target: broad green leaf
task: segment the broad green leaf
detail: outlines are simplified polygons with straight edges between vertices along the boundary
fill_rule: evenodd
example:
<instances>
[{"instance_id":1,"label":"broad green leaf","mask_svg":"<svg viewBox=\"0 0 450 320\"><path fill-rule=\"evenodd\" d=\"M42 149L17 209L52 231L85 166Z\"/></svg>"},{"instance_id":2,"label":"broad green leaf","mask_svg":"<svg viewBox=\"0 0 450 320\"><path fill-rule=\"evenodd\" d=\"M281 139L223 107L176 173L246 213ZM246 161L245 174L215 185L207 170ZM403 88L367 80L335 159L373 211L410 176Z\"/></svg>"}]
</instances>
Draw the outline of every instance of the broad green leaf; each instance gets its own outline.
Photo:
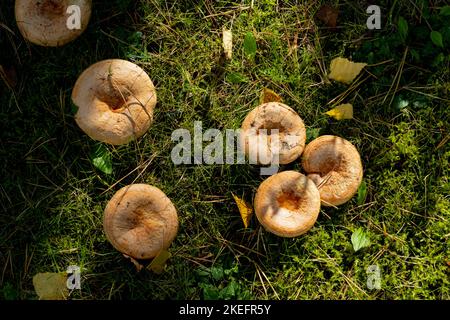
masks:
<instances>
[{"instance_id":1,"label":"broad green leaf","mask_svg":"<svg viewBox=\"0 0 450 320\"><path fill-rule=\"evenodd\" d=\"M206 277L210 275L210 270L207 268L203 266L200 266L200 268L196 270L197 275L199 275L201 277Z\"/></svg>"},{"instance_id":2,"label":"broad green leaf","mask_svg":"<svg viewBox=\"0 0 450 320\"><path fill-rule=\"evenodd\" d=\"M447 6L442 7L440 11L440 15L449 16L450 16L450 6L447 5Z\"/></svg>"},{"instance_id":3,"label":"broad green leaf","mask_svg":"<svg viewBox=\"0 0 450 320\"><path fill-rule=\"evenodd\" d=\"M32 281L36 292L40 300L66 300L68 296L67 279L67 273L39 273L34 276Z\"/></svg>"},{"instance_id":4,"label":"broad green leaf","mask_svg":"<svg viewBox=\"0 0 450 320\"><path fill-rule=\"evenodd\" d=\"M431 39L432 41L435 45L443 48L443 41L442 34L440 32L436 31L432 31L430 34Z\"/></svg>"},{"instance_id":5,"label":"broad green leaf","mask_svg":"<svg viewBox=\"0 0 450 320\"><path fill-rule=\"evenodd\" d=\"M239 272L239 268L238 264L234 264L232 268L224 270L224 274L226 275L237 274Z\"/></svg>"},{"instance_id":6,"label":"broad green leaf","mask_svg":"<svg viewBox=\"0 0 450 320\"><path fill-rule=\"evenodd\" d=\"M336 119L337 120L352 119L353 117L353 106L350 104L342 104L326 112L326 114Z\"/></svg>"},{"instance_id":7,"label":"broad green leaf","mask_svg":"<svg viewBox=\"0 0 450 320\"><path fill-rule=\"evenodd\" d=\"M261 90L260 100L260 104L262 104L270 102L281 102L282 100L282 98L276 93L272 90L267 88L263 88L262 92Z\"/></svg>"},{"instance_id":8,"label":"broad green leaf","mask_svg":"<svg viewBox=\"0 0 450 320\"><path fill-rule=\"evenodd\" d=\"M345 58L338 57L331 61L329 78L346 84L350 84L358 75L367 64L365 63L356 63L352 62Z\"/></svg>"},{"instance_id":9,"label":"broad green leaf","mask_svg":"<svg viewBox=\"0 0 450 320\"><path fill-rule=\"evenodd\" d=\"M351 237L351 241L353 246L354 251L356 252L361 249L370 245L370 241L368 236L366 232L361 228L360 228L353 232L353 233Z\"/></svg>"},{"instance_id":10,"label":"broad green leaf","mask_svg":"<svg viewBox=\"0 0 450 320\"><path fill-rule=\"evenodd\" d=\"M219 280L223 279L224 273L223 268L219 266L220 267L212 267L210 268L211 274L214 280Z\"/></svg>"},{"instance_id":11,"label":"broad green leaf","mask_svg":"<svg viewBox=\"0 0 450 320\"><path fill-rule=\"evenodd\" d=\"M157 274L161 274L164 270L168 259L171 257L171 253L166 250L163 250L155 257L147 268Z\"/></svg>"},{"instance_id":12,"label":"broad green leaf","mask_svg":"<svg viewBox=\"0 0 450 320\"><path fill-rule=\"evenodd\" d=\"M361 184L358 189L357 194L357 205L361 205L365 203L367 192L367 186L364 180L363 180Z\"/></svg>"},{"instance_id":13,"label":"broad green leaf","mask_svg":"<svg viewBox=\"0 0 450 320\"><path fill-rule=\"evenodd\" d=\"M205 300L216 300L220 298L220 293L219 289L214 286L210 284L202 283L199 284L199 285L203 290L203 296Z\"/></svg>"},{"instance_id":14,"label":"broad green leaf","mask_svg":"<svg viewBox=\"0 0 450 320\"><path fill-rule=\"evenodd\" d=\"M236 294L239 289L239 284L233 279L227 286L220 291L220 295L222 299L230 299L234 298Z\"/></svg>"},{"instance_id":15,"label":"broad green leaf","mask_svg":"<svg viewBox=\"0 0 450 320\"><path fill-rule=\"evenodd\" d=\"M233 84L237 84L241 83L248 82L248 78L241 74L242 73L233 72L231 73L229 73L226 78L228 82L229 82Z\"/></svg>"},{"instance_id":16,"label":"broad green leaf","mask_svg":"<svg viewBox=\"0 0 450 320\"><path fill-rule=\"evenodd\" d=\"M112 172L112 164L111 157L109 151L103 144L99 144L93 154L92 161L93 165L98 169L100 170L106 174L111 174Z\"/></svg>"},{"instance_id":17,"label":"broad green leaf","mask_svg":"<svg viewBox=\"0 0 450 320\"><path fill-rule=\"evenodd\" d=\"M242 199L233 194L232 195L238 207L243 223L245 228L248 228L249 223L251 219L253 211L253 208Z\"/></svg>"},{"instance_id":18,"label":"broad green leaf","mask_svg":"<svg viewBox=\"0 0 450 320\"><path fill-rule=\"evenodd\" d=\"M406 20L401 16L400 16L398 20L398 30L401 37L404 41L406 39L408 32L408 24Z\"/></svg>"},{"instance_id":19,"label":"broad green leaf","mask_svg":"<svg viewBox=\"0 0 450 320\"><path fill-rule=\"evenodd\" d=\"M253 34L254 33L248 32L245 37L244 42L244 52L246 56L250 57L254 57L256 54L257 49L257 45L256 40Z\"/></svg>"}]
</instances>

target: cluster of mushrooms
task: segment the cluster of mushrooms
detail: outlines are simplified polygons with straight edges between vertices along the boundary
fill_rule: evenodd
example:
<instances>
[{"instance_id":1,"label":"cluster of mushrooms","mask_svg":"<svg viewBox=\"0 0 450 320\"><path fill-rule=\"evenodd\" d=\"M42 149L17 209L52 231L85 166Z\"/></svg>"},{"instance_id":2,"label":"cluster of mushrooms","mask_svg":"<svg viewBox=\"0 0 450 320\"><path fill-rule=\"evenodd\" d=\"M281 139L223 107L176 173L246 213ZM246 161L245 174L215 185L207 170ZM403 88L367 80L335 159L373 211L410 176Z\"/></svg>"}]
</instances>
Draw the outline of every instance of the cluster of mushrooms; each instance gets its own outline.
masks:
<instances>
[{"instance_id":1,"label":"cluster of mushrooms","mask_svg":"<svg viewBox=\"0 0 450 320\"><path fill-rule=\"evenodd\" d=\"M260 223L270 232L283 237L296 237L311 229L318 217L321 206L338 206L350 200L357 191L362 181L363 173L360 155L354 145L345 139L331 135L320 136L312 141L305 147L306 131L304 123L300 116L290 107L280 102L270 102L261 105L252 110L245 118L241 128L241 139L245 152L248 157L260 155L257 159L262 164L267 164L267 155L273 156L273 152L278 152L277 156L280 164L288 164L301 157L301 164L306 175L296 171L284 171L271 176L262 182L257 191L254 201L255 213ZM279 148L275 151L271 148L272 142L270 138L271 132L275 129L279 133L273 137L279 139ZM262 139L257 138L261 135L270 135Z\"/></svg>"},{"instance_id":2,"label":"cluster of mushrooms","mask_svg":"<svg viewBox=\"0 0 450 320\"><path fill-rule=\"evenodd\" d=\"M359 154L355 147L345 139L334 136L322 136L314 140L305 147L306 133L303 121L293 109L279 102L268 102L253 109L243 121L241 135L244 151L248 157L257 156L259 164L267 164L265 157L259 157L261 148L271 155L270 144L260 144L259 134L266 134L270 138L261 141L270 141L271 130L278 129L281 148L277 151L280 164L288 164L302 156L301 162L306 175L293 171L280 172L263 181L257 191L254 202L255 212L259 221L269 231L282 237L293 237L303 234L313 226L318 216L321 206L337 206L349 200L356 192L362 180L362 166ZM110 59L95 63L84 71L77 80L72 91L72 100L78 108L75 118L77 125L92 139L114 145L125 144L142 136L153 123L153 113L157 100L155 87L146 72L138 66L128 61L117 59ZM105 208L103 220L104 231L109 242L120 252L135 259L152 259L169 246L177 234L179 223L176 208L163 191L147 184L131 184L116 192ZM90 17L92 4L90 0L16 0L15 11L19 29L23 36L31 42L43 46L61 46L75 39L86 29ZM67 8L76 4L81 10L81 28L73 30L66 28L68 15Z\"/></svg>"},{"instance_id":3,"label":"cluster of mushrooms","mask_svg":"<svg viewBox=\"0 0 450 320\"><path fill-rule=\"evenodd\" d=\"M153 111L157 101L155 88L150 78L144 70L131 62L119 59L110 59L95 63L84 71L77 80L72 91L72 101L78 108L75 118L77 125L92 139L114 145L125 144L142 136L151 126L153 119ZM130 257L137 259L151 259L170 246L178 231L179 222L176 208L163 191L147 184L133 184L124 187L117 191L104 209L103 223L104 231L108 240L117 250ZM58 47L71 42L83 33L87 26L91 15L92 0L15 0L15 14L18 27L23 37L32 43L48 47ZM68 21L74 13L81 19L78 28L68 28ZM75 6L75 11L69 10Z\"/></svg>"}]
</instances>

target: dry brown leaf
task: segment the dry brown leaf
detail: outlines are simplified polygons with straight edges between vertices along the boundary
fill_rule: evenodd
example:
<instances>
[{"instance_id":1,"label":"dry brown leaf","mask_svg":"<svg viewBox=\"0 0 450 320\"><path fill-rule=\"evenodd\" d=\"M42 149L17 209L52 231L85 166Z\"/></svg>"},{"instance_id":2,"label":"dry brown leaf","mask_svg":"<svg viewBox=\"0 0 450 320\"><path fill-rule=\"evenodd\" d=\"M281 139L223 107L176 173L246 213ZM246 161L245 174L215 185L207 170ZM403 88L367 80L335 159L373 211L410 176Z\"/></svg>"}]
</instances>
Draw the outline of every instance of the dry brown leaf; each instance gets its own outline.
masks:
<instances>
[{"instance_id":1,"label":"dry brown leaf","mask_svg":"<svg viewBox=\"0 0 450 320\"><path fill-rule=\"evenodd\" d=\"M335 28L337 24L338 14L339 16L339 11L331 6L329 5L322 5L318 12L317 13L317 18L323 22L327 26L331 28Z\"/></svg>"}]
</instances>

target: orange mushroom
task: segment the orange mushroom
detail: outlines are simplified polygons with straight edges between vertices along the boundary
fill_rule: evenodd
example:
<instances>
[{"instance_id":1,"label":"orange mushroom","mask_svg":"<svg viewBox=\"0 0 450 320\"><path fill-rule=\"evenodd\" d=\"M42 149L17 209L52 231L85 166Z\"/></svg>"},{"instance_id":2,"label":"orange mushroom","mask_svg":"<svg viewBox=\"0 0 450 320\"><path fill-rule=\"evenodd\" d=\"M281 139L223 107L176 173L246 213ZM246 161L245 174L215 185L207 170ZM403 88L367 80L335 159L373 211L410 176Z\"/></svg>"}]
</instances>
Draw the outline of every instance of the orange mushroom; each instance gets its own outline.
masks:
<instances>
[{"instance_id":1,"label":"orange mushroom","mask_svg":"<svg viewBox=\"0 0 450 320\"><path fill-rule=\"evenodd\" d=\"M65 45L73 40L83 33L87 27L91 14L92 0L16 0L15 5L15 14L18 27L24 38L33 43L38 45L55 47ZM79 25L73 28L69 28L68 21L71 17L69 8L74 5L80 10L74 14L78 15L74 18L79 20Z\"/></svg>"},{"instance_id":2,"label":"orange mushroom","mask_svg":"<svg viewBox=\"0 0 450 320\"><path fill-rule=\"evenodd\" d=\"M305 233L313 226L319 215L321 202L319 192L314 182L301 173L294 171L283 171L268 178L262 182L257 191L254 202L255 213L259 221L264 227L268 231L282 237L295 237Z\"/></svg>"},{"instance_id":3,"label":"orange mushroom","mask_svg":"<svg viewBox=\"0 0 450 320\"><path fill-rule=\"evenodd\" d=\"M168 197L159 188L145 184L133 184L122 188L114 195L105 208L103 221L104 231L109 242L119 251L127 255L136 259L147 259L154 258L162 250L168 248L176 236L178 229L178 217L176 209Z\"/></svg>"},{"instance_id":4,"label":"orange mushroom","mask_svg":"<svg viewBox=\"0 0 450 320\"><path fill-rule=\"evenodd\" d=\"M279 164L287 164L293 161L299 157L304 149L306 137L306 130L303 121L297 113L291 107L279 102L270 102L261 105L252 110L246 117L243 122L241 128L241 144L244 149L246 155L251 159L255 159L257 163L265 165L271 163L274 156L278 158ZM277 150L273 149L274 129L278 130Z\"/></svg>"},{"instance_id":5,"label":"orange mushroom","mask_svg":"<svg viewBox=\"0 0 450 320\"><path fill-rule=\"evenodd\" d=\"M117 59L111 59L98 62L91 66L82 73L76 82L72 94L72 100L78 108L75 119L80 128L93 139L116 145L125 144L143 135L149 128L153 120L153 111L157 101L155 88L149 76L138 66L128 61Z\"/></svg>"},{"instance_id":6,"label":"orange mushroom","mask_svg":"<svg viewBox=\"0 0 450 320\"><path fill-rule=\"evenodd\" d=\"M342 138L330 135L325 135L314 140L307 145L302 156L302 165L308 177L314 181L319 189L323 206L338 206L350 200L357 191L362 181L363 171L360 155L354 145Z\"/></svg>"}]
</instances>

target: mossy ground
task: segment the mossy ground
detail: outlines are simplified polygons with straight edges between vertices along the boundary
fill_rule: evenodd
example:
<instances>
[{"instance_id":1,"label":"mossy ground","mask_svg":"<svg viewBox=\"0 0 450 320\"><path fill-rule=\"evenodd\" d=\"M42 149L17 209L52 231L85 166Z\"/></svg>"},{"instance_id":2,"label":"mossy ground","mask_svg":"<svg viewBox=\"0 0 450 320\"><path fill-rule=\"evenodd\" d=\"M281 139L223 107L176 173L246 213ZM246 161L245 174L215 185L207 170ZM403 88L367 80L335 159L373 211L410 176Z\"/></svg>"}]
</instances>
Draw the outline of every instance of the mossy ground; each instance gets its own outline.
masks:
<instances>
[{"instance_id":1,"label":"mossy ground","mask_svg":"<svg viewBox=\"0 0 450 320\"><path fill-rule=\"evenodd\" d=\"M69 265L79 265L82 271L82 289L73 291L71 297L75 299L191 299L214 298L287 299L450 299L450 293L450 189L449 26L438 12L446 1L378 1L382 11L382 30L369 31L366 27L366 1L330 1L340 12L337 30L330 30L314 17L322 2L265 0L236 2L220 1L115 0L95 2L89 28L77 41L60 48L42 48L24 42L14 22L13 1L1 2L0 40L2 65L16 66L18 81L12 91L2 83L0 89L1 136L0 299L36 299L31 279L37 272L64 272ZM358 205L355 198L338 208L323 208L315 227L303 236L292 239L279 238L264 231L254 217L249 228L245 230L231 193L251 201L262 179L257 167L249 165L174 165L170 159L172 131L178 128L193 129L193 121L202 120L204 128L238 128L246 114L259 103L260 91L265 87L273 89L304 119L310 139L318 134L335 134L346 138L356 145L362 156L368 193L364 203ZM107 146L113 161L113 173L107 176L92 165L91 156L98 144L81 132L74 120L75 109L70 100L71 89L80 73L92 63L108 58L128 59L146 69L157 88L158 102L154 124L144 137L126 146ZM102 214L106 203L119 188L132 182L148 183L161 188L173 201L179 212L180 231L170 250L173 256L163 274L157 275L148 271L136 272L135 267L107 242L102 229ZM347 90L349 86L327 82L325 73L333 57L344 56L370 65L359 79L363 80L343 101L354 103L355 119L338 122L323 114L332 106L328 102ZM233 61L227 62L222 59L221 36L223 25L232 29L234 38ZM355 253L350 242L351 233L360 226L368 232L372 245ZM377 264L381 269L381 290L369 290L366 285L368 266ZM253 32L258 42L255 59L245 58L242 41L247 32ZM444 48L436 47L429 39L430 28L439 28L444 36ZM403 16L409 24L409 36L404 41L398 36L397 23L399 16ZM302 169L297 162L281 169ZM398 87L395 76L402 65ZM409 105L399 109L399 98Z\"/></svg>"}]
</instances>

